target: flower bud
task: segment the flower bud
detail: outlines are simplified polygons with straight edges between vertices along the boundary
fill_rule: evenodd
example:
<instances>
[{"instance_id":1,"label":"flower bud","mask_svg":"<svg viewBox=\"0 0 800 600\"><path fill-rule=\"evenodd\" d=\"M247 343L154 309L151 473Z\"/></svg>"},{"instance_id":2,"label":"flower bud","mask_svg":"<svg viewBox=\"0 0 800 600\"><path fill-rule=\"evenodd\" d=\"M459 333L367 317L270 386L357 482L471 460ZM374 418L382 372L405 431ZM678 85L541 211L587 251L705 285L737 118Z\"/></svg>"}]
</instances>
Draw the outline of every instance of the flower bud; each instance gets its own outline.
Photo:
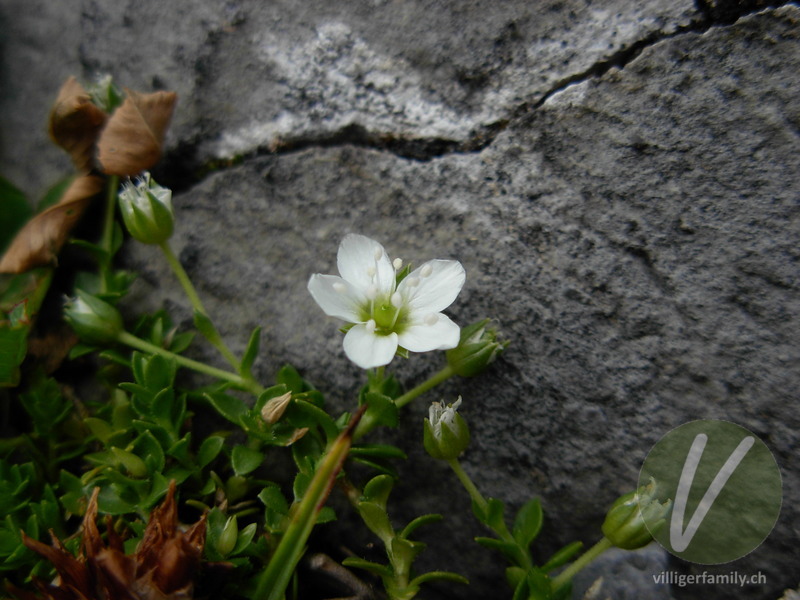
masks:
<instances>
[{"instance_id":1,"label":"flower bud","mask_svg":"<svg viewBox=\"0 0 800 600\"><path fill-rule=\"evenodd\" d=\"M125 183L118 196L120 209L125 225L132 237L143 243L150 244L160 244L169 239L173 232L174 220L171 200L172 192L167 188L162 187L152 180L150 174L146 172L135 184L129 181Z\"/></svg>"},{"instance_id":2,"label":"flower bud","mask_svg":"<svg viewBox=\"0 0 800 600\"><path fill-rule=\"evenodd\" d=\"M123 102L123 96L120 90L114 83L111 75L106 75L101 77L94 83L86 87L87 91L91 99L92 103L101 109L106 113L111 113Z\"/></svg>"},{"instance_id":3,"label":"flower bud","mask_svg":"<svg viewBox=\"0 0 800 600\"><path fill-rule=\"evenodd\" d=\"M475 376L487 368L508 345L509 341L498 341L496 329L485 329L491 320L485 319L461 329L459 345L447 351L446 355L449 366L459 375L465 377Z\"/></svg>"},{"instance_id":4,"label":"flower bud","mask_svg":"<svg viewBox=\"0 0 800 600\"><path fill-rule=\"evenodd\" d=\"M653 535L664 525L666 516L671 506L671 499L661 505L655 497L656 485L655 480L651 478L650 483L641 487L636 491L622 496L613 503L602 526L603 535L616 546L623 549L632 550L645 546L653 539ZM650 526L649 530L645 520Z\"/></svg>"},{"instance_id":5,"label":"flower bud","mask_svg":"<svg viewBox=\"0 0 800 600\"><path fill-rule=\"evenodd\" d=\"M292 396L290 391L280 396L272 398L265 403L261 410L261 416L266 423L271 425L277 423L283 415L291 401Z\"/></svg>"},{"instance_id":6,"label":"flower bud","mask_svg":"<svg viewBox=\"0 0 800 600\"><path fill-rule=\"evenodd\" d=\"M470 439L469 429L464 419L456 411L462 402L460 396L454 404L445 406L443 402L433 402L429 410L429 418L424 420L424 446L427 452L434 458L448 460L455 459L465 450L469 443Z\"/></svg>"},{"instance_id":7,"label":"flower bud","mask_svg":"<svg viewBox=\"0 0 800 600\"><path fill-rule=\"evenodd\" d=\"M65 319L84 342L95 344L103 344L113 342L123 330L122 318L118 310L113 305L78 289L76 298L68 302L65 307Z\"/></svg>"}]
</instances>

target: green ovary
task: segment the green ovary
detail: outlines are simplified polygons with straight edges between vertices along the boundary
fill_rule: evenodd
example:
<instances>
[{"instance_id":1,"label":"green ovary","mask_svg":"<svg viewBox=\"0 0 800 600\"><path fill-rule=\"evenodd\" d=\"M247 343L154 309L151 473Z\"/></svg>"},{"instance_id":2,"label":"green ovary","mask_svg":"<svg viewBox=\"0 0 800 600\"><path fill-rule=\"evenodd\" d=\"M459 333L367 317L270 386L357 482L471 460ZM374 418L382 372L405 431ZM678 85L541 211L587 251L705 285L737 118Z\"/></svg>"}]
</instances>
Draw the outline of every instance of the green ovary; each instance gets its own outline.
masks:
<instances>
[{"instance_id":1,"label":"green ovary","mask_svg":"<svg viewBox=\"0 0 800 600\"><path fill-rule=\"evenodd\" d=\"M373 302L371 307L367 306L363 312L362 317L365 322L371 319L375 321L376 327L375 331L379 334L387 335L393 332L398 334L404 329L407 322L408 313L408 309L404 306L399 309L393 306L389 298L384 299L377 299Z\"/></svg>"}]
</instances>

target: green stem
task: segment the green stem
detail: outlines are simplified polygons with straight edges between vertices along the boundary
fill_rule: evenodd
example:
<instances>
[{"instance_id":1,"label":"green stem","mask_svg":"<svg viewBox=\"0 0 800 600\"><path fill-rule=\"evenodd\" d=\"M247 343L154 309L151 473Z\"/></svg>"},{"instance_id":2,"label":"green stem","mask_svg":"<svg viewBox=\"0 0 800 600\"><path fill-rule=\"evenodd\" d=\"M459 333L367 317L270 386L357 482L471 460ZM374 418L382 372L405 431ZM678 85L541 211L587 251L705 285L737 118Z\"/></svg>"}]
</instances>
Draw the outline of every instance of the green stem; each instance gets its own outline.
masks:
<instances>
[{"instance_id":1,"label":"green stem","mask_svg":"<svg viewBox=\"0 0 800 600\"><path fill-rule=\"evenodd\" d=\"M355 415L348 428L338 437L317 469L307 490L296 509L292 514L290 522L275 552L264 571L259 577L256 590L253 596L254 600L282 600L295 568L305 549L306 543L316 521L317 516L323 505L349 452L352 441L352 435L357 423L364 411L363 406L361 411Z\"/></svg>"},{"instance_id":2,"label":"green stem","mask_svg":"<svg viewBox=\"0 0 800 600\"><path fill-rule=\"evenodd\" d=\"M441 370L419 385L399 397L395 401L396 405L401 408L422 394L437 386L456 374L454 370L448 365Z\"/></svg>"},{"instance_id":3,"label":"green stem","mask_svg":"<svg viewBox=\"0 0 800 600\"><path fill-rule=\"evenodd\" d=\"M191 280L167 241L164 241L159 245L170 267L176 276L184 291L189 299L194 311L204 316L211 329L210 331L201 331L220 352L223 356L237 371L241 371L241 363L227 346L216 328L211 321L205 308Z\"/></svg>"},{"instance_id":4,"label":"green stem","mask_svg":"<svg viewBox=\"0 0 800 600\"><path fill-rule=\"evenodd\" d=\"M597 543L583 554L574 562L571 564L552 580L552 589L555 591L569 583L574 576L602 553L613 546L612 542L604 537Z\"/></svg>"},{"instance_id":5,"label":"green stem","mask_svg":"<svg viewBox=\"0 0 800 600\"><path fill-rule=\"evenodd\" d=\"M460 464L457 458L446 460L457 477L469 494L473 502L485 513L487 510L488 506L487 502Z\"/></svg>"},{"instance_id":6,"label":"green stem","mask_svg":"<svg viewBox=\"0 0 800 600\"><path fill-rule=\"evenodd\" d=\"M104 251L100 266L101 275L100 279L101 293L108 293L108 280L113 250L113 239L117 194L119 183L119 177L115 175L109 178L107 185L106 209L101 240L101 247Z\"/></svg>"},{"instance_id":7,"label":"green stem","mask_svg":"<svg viewBox=\"0 0 800 600\"><path fill-rule=\"evenodd\" d=\"M123 330L117 337L117 341L147 353L157 354L174 360L181 366L230 382L239 387L258 395L264 391L263 387L253 380L248 380L235 373L216 368L171 352L135 336Z\"/></svg>"}]
</instances>

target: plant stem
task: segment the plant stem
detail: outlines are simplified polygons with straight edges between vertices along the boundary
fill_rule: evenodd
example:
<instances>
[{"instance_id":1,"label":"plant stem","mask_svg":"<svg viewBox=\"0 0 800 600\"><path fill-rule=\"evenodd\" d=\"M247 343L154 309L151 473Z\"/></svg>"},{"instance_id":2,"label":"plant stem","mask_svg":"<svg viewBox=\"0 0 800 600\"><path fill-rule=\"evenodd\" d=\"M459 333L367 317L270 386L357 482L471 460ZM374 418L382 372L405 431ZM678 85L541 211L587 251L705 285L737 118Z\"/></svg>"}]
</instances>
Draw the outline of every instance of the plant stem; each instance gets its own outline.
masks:
<instances>
[{"instance_id":1,"label":"plant stem","mask_svg":"<svg viewBox=\"0 0 800 600\"><path fill-rule=\"evenodd\" d=\"M100 290L102 294L108 292L108 279L113 251L113 246L114 220L116 208L117 193L119 182L119 177L114 175L109 178L107 185L106 209L101 240L101 248L105 251L100 263Z\"/></svg>"},{"instance_id":2,"label":"plant stem","mask_svg":"<svg viewBox=\"0 0 800 600\"><path fill-rule=\"evenodd\" d=\"M607 538L603 538L571 564L552 580L552 589L555 591L570 582L573 577L581 570L606 550L614 546Z\"/></svg>"},{"instance_id":3,"label":"plant stem","mask_svg":"<svg viewBox=\"0 0 800 600\"><path fill-rule=\"evenodd\" d=\"M232 383L238 387L249 391L257 395L261 394L265 390L262 386L253 380L246 379L235 373L216 368L171 352L135 336L123 330L117 337L117 341L124 344L145 352L160 355L175 360L179 365Z\"/></svg>"},{"instance_id":4,"label":"plant stem","mask_svg":"<svg viewBox=\"0 0 800 600\"><path fill-rule=\"evenodd\" d=\"M422 394L437 386L456 374L454 370L448 365L441 370L419 385L395 399L395 404L401 408Z\"/></svg>"},{"instance_id":5,"label":"plant stem","mask_svg":"<svg viewBox=\"0 0 800 600\"><path fill-rule=\"evenodd\" d=\"M241 371L241 363L227 346L216 328L211 321L205 308L191 280L167 241L164 241L159 245L170 267L176 276L191 304L195 312L200 314L205 317L207 322L210 326L210 331L201 330L201 332L223 356L237 371Z\"/></svg>"},{"instance_id":6,"label":"plant stem","mask_svg":"<svg viewBox=\"0 0 800 600\"><path fill-rule=\"evenodd\" d=\"M465 471L464 471L457 458L446 460L457 477L469 494L472 500L483 512L487 512L487 502Z\"/></svg>"},{"instance_id":7,"label":"plant stem","mask_svg":"<svg viewBox=\"0 0 800 600\"><path fill-rule=\"evenodd\" d=\"M253 596L254 600L282 600L295 568L305 549L306 543L316 521L317 516L323 505L349 452L352 441L352 434L365 409L363 406L354 416L348 428L339 436L323 459L315 473L303 498L292 513L291 520L277 548L265 570L259 577L257 587Z\"/></svg>"}]
</instances>

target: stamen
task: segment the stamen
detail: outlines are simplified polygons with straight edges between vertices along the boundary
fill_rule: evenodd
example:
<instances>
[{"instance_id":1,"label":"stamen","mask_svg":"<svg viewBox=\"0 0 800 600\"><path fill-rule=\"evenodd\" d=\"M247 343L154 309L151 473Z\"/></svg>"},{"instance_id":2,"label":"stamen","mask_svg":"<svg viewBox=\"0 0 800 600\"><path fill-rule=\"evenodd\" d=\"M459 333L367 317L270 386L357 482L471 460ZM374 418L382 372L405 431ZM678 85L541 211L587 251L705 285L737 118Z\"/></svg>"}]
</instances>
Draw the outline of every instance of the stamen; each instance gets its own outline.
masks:
<instances>
[{"instance_id":1,"label":"stamen","mask_svg":"<svg viewBox=\"0 0 800 600\"><path fill-rule=\"evenodd\" d=\"M375 261L379 261L382 259L383 255L383 250L379 248L378 247L375 251L374 256Z\"/></svg>"},{"instance_id":2,"label":"stamen","mask_svg":"<svg viewBox=\"0 0 800 600\"><path fill-rule=\"evenodd\" d=\"M420 284L420 280L418 277L414 276L415 277L410 277L405 281L407 281L406 285L409 287L416 287Z\"/></svg>"},{"instance_id":3,"label":"stamen","mask_svg":"<svg viewBox=\"0 0 800 600\"><path fill-rule=\"evenodd\" d=\"M429 313L424 319L424 323L429 326L433 326L437 323L439 319L439 315L436 313Z\"/></svg>"},{"instance_id":4,"label":"stamen","mask_svg":"<svg viewBox=\"0 0 800 600\"><path fill-rule=\"evenodd\" d=\"M373 278L376 274L376 267L374 266L369 266L367 269L367 273L370 278Z\"/></svg>"},{"instance_id":5,"label":"stamen","mask_svg":"<svg viewBox=\"0 0 800 600\"><path fill-rule=\"evenodd\" d=\"M376 285L372 285L367 288L366 293L367 299L371 301L375 299L377 296L378 292L378 288Z\"/></svg>"},{"instance_id":6,"label":"stamen","mask_svg":"<svg viewBox=\"0 0 800 600\"><path fill-rule=\"evenodd\" d=\"M394 307L398 309L402 307L403 303L403 299L400 293L399 292L395 292L391 297L391 302Z\"/></svg>"},{"instance_id":7,"label":"stamen","mask_svg":"<svg viewBox=\"0 0 800 600\"><path fill-rule=\"evenodd\" d=\"M338 293L343 294L347 292L347 287L344 283L340 282L334 282L332 288Z\"/></svg>"},{"instance_id":8,"label":"stamen","mask_svg":"<svg viewBox=\"0 0 800 600\"><path fill-rule=\"evenodd\" d=\"M399 258L395 258L392 264L395 271L399 271L401 270L403 265L403 261L402 259L398 257Z\"/></svg>"},{"instance_id":9,"label":"stamen","mask_svg":"<svg viewBox=\"0 0 800 600\"><path fill-rule=\"evenodd\" d=\"M365 326L368 333L374 333L376 329L376 323L374 319L371 319L366 322Z\"/></svg>"},{"instance_id":10,"label":"stamen","mask_svg":"<svg viewBox=\"0 0 800 600\"><path fill-rule=\"evenodd\" d=\"M426 264L421 268L420 272L420 276L424 278L425 278L431 275L433 270L432 266L430 264Z\"/></svg>"}]
</instances>

